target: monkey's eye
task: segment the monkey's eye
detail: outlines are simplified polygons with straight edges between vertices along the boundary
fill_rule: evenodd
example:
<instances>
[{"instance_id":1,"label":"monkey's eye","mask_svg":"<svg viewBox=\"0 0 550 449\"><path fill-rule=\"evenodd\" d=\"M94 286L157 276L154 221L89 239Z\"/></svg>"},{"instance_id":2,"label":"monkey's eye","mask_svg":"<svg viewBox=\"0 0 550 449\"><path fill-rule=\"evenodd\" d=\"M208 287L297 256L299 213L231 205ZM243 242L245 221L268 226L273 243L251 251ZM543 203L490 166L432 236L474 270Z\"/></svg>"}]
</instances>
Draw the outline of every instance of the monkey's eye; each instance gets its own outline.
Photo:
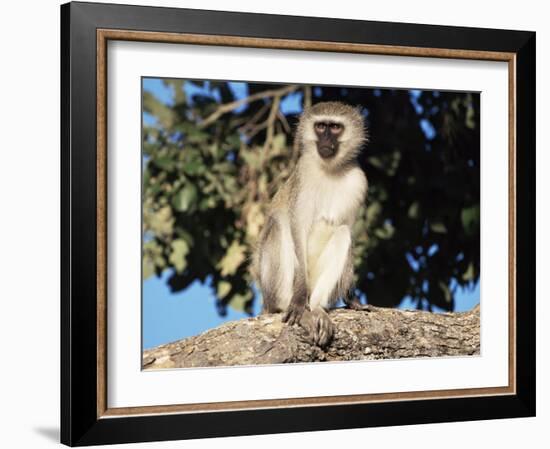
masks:
<instances>
[{"instance_id":1,"label":"monkey's eye","mask_svg":"<svg viewBox=\"0 0 550 449\"><path fill-rule=\"evenodd\" d=\"M326 124L322 122L317 122L319 123L315 123L315 130L320 133L326 132L325 131L327 127L327 125Z\"/></svg>"},{"instance_id":2,"label":"monkey's eye","mask_svg":"<svg viewBox=\"0 0 550 449\"><path fill-rule=\"evenodd\" d=\"M342 131L343 127L341 124L337 123L331 123L330 125L330 129L331 133L335 134L339 134Z\"/></svg>"}]
</instances>

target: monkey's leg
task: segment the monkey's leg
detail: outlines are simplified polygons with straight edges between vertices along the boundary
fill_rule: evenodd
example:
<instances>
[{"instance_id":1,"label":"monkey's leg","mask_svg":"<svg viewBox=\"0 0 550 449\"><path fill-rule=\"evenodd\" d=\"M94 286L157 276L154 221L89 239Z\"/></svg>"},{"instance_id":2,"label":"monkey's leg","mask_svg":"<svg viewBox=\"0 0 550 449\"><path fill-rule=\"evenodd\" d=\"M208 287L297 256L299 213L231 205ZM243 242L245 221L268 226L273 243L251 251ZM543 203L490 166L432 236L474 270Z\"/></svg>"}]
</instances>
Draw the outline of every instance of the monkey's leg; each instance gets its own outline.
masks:
<instances>
[{"instance_id":1,"label":"monkey's leg","mask_svg":"<svg viewBox=\"0 0 550 449\"><path fill-rule=\"evenodd\" d=\"M310 343L324 348L332 339L334 332L334 326L327 313L323 308L318 308L311 311L307 309L303 312L299 325L307 331Z\"/></svg>"},{"instance_id":2,"label":"monkey's leg","mask_svg":"<svg viewBox=\"0 0 550 449\"><path fill-rule=\"evenodd\" d=\"M295 270L295 277L292 289L293 291L290 302L288 304L284 314L282 320L290 325L299 324L305 311L308 311L307 298L307 285L304 276L300 270Z\"/></svg>"},{"instance_id":3,"label":"monkey's leg","mask_svg":"<svg viewBox=\"0 0 550 449\"><path fill-rule=\"evenodd\" d=\"M264 311L268 313L280 312L286 310L291 300L294 275L295 260L294 249L288 226L285 226L285 221L279 217L270 217L266 225L266 231L262 243L262 248L260 258L260 287L263 295Z\"/></svg>"}]
</instances>

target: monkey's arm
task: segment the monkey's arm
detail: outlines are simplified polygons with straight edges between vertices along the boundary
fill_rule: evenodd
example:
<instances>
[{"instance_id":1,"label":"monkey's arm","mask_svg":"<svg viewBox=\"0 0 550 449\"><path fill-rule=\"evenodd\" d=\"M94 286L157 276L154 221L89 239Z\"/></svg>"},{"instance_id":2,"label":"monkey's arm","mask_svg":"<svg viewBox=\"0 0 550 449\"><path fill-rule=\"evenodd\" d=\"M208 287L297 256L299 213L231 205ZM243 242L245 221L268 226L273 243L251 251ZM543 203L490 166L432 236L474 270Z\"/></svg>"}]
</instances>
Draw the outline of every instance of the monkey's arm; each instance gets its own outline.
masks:
<instances>
[{"instance_id":1,"label":"monkey's arm","mask_svg":"<svg viewBox=\"0 0 550 449\"><path fill-rule=\"evenodd\" d=\"M306 232L302 229L298 228L295 217L291 217L290 223L291 225L291 234L294 242L294 246L298 263L295 267L292 298L282 320L290 325L299 323L307 306L308 294L306 248Z\"/></svg>"}]
</instances>

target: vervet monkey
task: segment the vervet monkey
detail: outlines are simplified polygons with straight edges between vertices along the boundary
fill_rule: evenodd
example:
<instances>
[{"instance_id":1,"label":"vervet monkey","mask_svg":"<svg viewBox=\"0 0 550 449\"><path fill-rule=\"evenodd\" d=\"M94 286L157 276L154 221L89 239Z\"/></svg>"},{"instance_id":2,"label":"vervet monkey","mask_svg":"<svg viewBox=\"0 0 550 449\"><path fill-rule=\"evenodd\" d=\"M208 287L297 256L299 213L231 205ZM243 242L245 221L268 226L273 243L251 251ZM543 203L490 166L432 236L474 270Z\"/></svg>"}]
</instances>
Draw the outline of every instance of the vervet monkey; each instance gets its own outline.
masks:
<instances>
[{"instance_id":1,"label":"vervet monkey","mask_svg":"<svg viewBox=\"0 0 550 449\"><path fill-rule=\"evenodd\" d=\"M352 228L358 208L364 203L367 191L367 178L357 162L357 156L366 139L366 133L363 116L357 108L338 102L319 103L304 111L300 118L296 132L295 143L299 153L297 164L289 178L272 199L253 259L253 271L263 296L263 313L284 312L283 321L289 324L300 324L308 331L313 343L325 347L333 336L334 328L327 312L340 297L354 308L361 307L356 299L351 297L353 286Z\"/></svg>"}]
</instances>

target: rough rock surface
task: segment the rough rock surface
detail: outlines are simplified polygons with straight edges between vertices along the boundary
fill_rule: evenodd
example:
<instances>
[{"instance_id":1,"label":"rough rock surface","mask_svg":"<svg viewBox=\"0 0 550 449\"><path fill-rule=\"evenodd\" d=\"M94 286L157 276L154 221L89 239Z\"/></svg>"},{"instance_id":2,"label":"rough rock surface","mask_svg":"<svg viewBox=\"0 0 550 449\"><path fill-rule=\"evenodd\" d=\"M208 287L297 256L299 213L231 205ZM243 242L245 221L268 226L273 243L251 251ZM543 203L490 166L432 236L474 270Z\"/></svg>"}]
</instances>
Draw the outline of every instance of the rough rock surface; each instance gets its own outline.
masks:
<instances>
[{"instance_id":1,"label":"rough rock surface","mask_svg":"<svg viewBox=\"0 0 550 449\"><path fill-rule=\"evenodd\" d=\"M469 312L439 314L427 312L374 308L369 312L344 309L337 309L330 312L336 330L331 344L325 349L309 344L306 332L298 326L289 326L281 322L281 314L269 314L227 323L196 336L166 344L143 352L143 369L222 366L327 361L362 360L477 355L480 350L480 334L479 305Z\"/></svg>"}]
</instances>

